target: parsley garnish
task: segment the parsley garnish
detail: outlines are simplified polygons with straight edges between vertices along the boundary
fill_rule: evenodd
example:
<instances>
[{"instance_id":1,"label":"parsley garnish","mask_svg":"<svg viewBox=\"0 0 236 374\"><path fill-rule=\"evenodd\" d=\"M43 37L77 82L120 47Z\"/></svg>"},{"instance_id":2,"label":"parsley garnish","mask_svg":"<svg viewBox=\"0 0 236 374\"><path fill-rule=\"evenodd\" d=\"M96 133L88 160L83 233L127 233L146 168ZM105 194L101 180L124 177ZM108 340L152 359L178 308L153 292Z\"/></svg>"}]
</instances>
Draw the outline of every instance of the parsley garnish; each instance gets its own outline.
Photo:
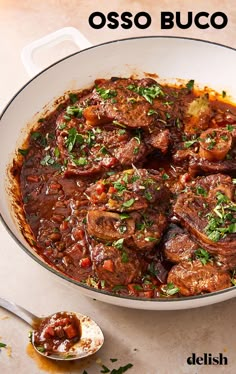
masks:
<instances>
[{"instance_id":1,"label":"parsley garnish","mask_svg":"<svg viewBox=\"0 0 236 374\"><path fill-rule=\"evenodd\" d=\"M82 117L83 109L77 106L68 106L66 109L66 114L70 116L74 116L78 118L81 118Z\"/></svg>"},{"instance_id":2,"label":"parsley garnish","mask_svg":"<svg viewBox=\"0 0 236 374\"><path fill-rule=\"evenodd\" d=\"M124 285L117 285L113 287L112 290L114 292L116 292L126 288Z\"/></svg>"},{"instance_id":3,"label":"parsley garnish","mask_svg":"<svg viewBox=\"0 0 236 374\"><path fill-rule=\"evenodd\" d=\"M77 165L78 166L84 166L88 164L88 160L84 157L79 157L78 159L72 158L73 163Z\"/></svg>"},{"instance_id":4,"label":"parsley garnish","mask_svg":"<svg viewBox=\"0 0 236 374\"><path fill-rule=\"evenodd\" d=\"M167 296L171 296L179 292L179 288L175 286L172 282L168 283L167 284L167 285L163 287L162 288L163 293Z\"/></svg>"},{"instance_id":5,"label":"parsley garnish","mask_svg":"<svg viewBox=\"0 0 236 374\"><path fill-rule=\"evenodd\" d=\"M186 83L186 88L190 91L192 91L194 87L194 80L189 80L187 84Z\"/></svg>"},{"instance_id":6,"label":"parsley garnish","mask_svg":"<svg viewBox=\"0 0 236 374\"><path fill-rule=\"evenodd\" d=\"M194 139L194 140L185 141L184 144L184 148L188 148L192 146L192 145L198 141L198 139Z\"/></svg>"},{"instance_id":7,"label":"parsley garnish","mask_svg":"<svg viewBox=\"0 0 236 374\"><path fill-rule=\"evenodd\" d=\"M153 237L145 237L145 241L149 242L153 242L159 240L157 238Z\"/></svg>"},{"instance_id":8,"label":"parsley garnish","mask_svg":"<svg viewBox=\"0 0 236 374\"><path fill-rule=\"evenodd\" d=\"M120 250L123 249L124 238L120 238L122 239L118 239L115 243L114 241L113 244L116 248Z\"/></svg>"},{"instance_id":9,"label":"parsley garnish","mask_svg":"<svg viewBox=\"0 0 236 374\"><path fill-rule=\"evenodd\" d=\"M169 179L169 175L165 173L162 175L162 179L164 180L168 180Z\"/></svg>"},{"instance_id":10,"label":"parsley garnish","mask_svg":"<svg viewBox=\"0 0 236 374\"><path fill-rule=\"evenodd\" d=\"M160 270L156 269L155 264L154 262L151 262L148 267L148 272L152 275L156 277L159 273L159 271Z\"/></svg>"},{"instance_id":11,"label":"parsley garnish","mask_svg":"<svg viewBox=\"0 0 236 374\"><path fill-rule=\"evenodd\" d=\"M149 201L151 201L153 197L151 193L149 191L145 191L144 194L145 198Z\"/></svg>"},{"instance_id":12,"label":"parsley garnish","mask_svg":"<svg viewBox=\"0 0 236 374\"><path fill-rule=\"evenodd\" d=\"M130 260L129 259L127 252L123 251L121 257L121 261L122 263L126 263Z\"/></svg>"},{"instance_id":13,"label":"parsley garnish","mask_svg":"<svg viewBox=\"0 0 236 374\"><path fill-rule=\"evenodd\" d=\"M45 348L42 346L36 346L36 349L40 352L45 352Z\"/></svg>"},{"instance_id":14,"label":"parsley garnish","mask_svg":"<svg viewBox=\"0 0 236 374\"><path fill-rule=\"evenodd\" d=\"M106 100L117 96L117 91L109 89L106 89L102 87L96 87L96 90L101 97L102 99Z\"/></svg>"},{"instance_id":15,"label":"parsley garnish","mask_svg":"<svg viewBox=\"0 0 236 374\"><path fill-rule=\"evenodd\" d=\"M196 193L199 195L201 195L205 197L208 195L207 189L206 191L203 187L199 186L197 187L196 188Z\"/></svg>"},{"instance_id":16,"label":"parsley garnish","mask_svg":"<svg viewBox=\"0 0 236 374\"><path fill-rule=\"evenodd\" d=\"M216 194L217 203L211 214L210 212L208 215L207 213L208 223L204 230L209 239L215 242L219 241L222 238L228 233L236 233L236 218L234 212L236 212L236 204L232 201L224 194L218 191Z\"/></svg>"},{"instance_id":17,"label":"parsley garnish","mask_svg":"<svg viewBox=\"0 0 236 374\"><path fill-rule=\"evenodd\" d=\"M154 99L160 96L162 97L165 96L164 93L159 85L156 84L148 87L144 87L140 86L138 87L134 85L131 85L127 86L128 89L135 92L140 95L144 97L150 104L153 104L153 99Z\"/></svg>"},{"instance_id":18,"label":"parsley garnish","mask_svg":"<svg viewBox=\"0 0 236 374\"><path fill-rule=\"evenodd\" d=\"M206 265L211 259L211 255L206 250L202 248L198 248L194 253L195 253L196 258L200 260L203 265Z\"/></svg>"},{"instance_id":19,"label":"parsley garnish","mask_svg":"<svg viewBox=\"0 0 236 374\"><path fill-rule=\"evenodd\" d=\"M128 200L122 204L123 207L128 208L132 206L134 204L135 200L134 198L130 198L132 199Z\"/></svg>"},{"instance_id":20,"label":"parsley garnish","mask_svg":"<svg viewBox=\"0 0 236 374\"><path fill-rule=\"evenodd\" d=\"M231 125L229 123L226 127L228 131L232 132L234 129L235 128Z\"/></svg>"},{"instance_id":21,"label":"parsley garnish","mask_svg":"<svg viewBox=\"0 0 236 374\"><path fill-rule=\"evenodd\" d=\"M148 116L155 115L153 114L158 114L157 111L153 109L149 109L149 111L147 113Z\"/></svg>"},{"instance_id":22,"label":"parsley garnish","mask_svg":"<svg viewBox=\"0 0 236 374\"><path fill-rule=\"evenodd\" d=\"M18 149L18 151L22 156L26 156L28 154L29 150L30 149Z\"/></svg>"},{"instance_id":23,"label":"parsley garnish","mask_svg":"<svg viewBox=\"0 0 236 374\"><path fill-rule=\"evenodd\" d=\"M76 143L80 144L81 146L84 142L84 139L82 135L78 133L76 129L74 128L70 128L68 131L68 136L66 140L65 141L66 146L68 150L68 152L71 152L73 149Z\"/></svg>"},{"instance_id":24,"label":"parsley garnish","mask_svg":"<svg viewBox=\"0 0 236 374\"><path fill-rule=\"evenodd\" d=\"M60 151L58 147L55 147L54 152L55 157L59 158L58 157L60 156Z\"/></svg>"},{"instance_id":25,"label":"parsley garnish","mask_svg":"<svg viewBox=\"0 0 236 374\"><path fill-rule=\"evenodd\" d=\"M110 372L109 370L110 374L121 374L125 373L128 369L132 368L134 366L130 363L124 366L121 366L121 367L117 369L112 369ZM105 372L100 372L103 373Z\"/></svg>"},{"instance_id":26,"label":"parsley garnish","mask_svg":"<svg viewBox=\"0 0 236 374\"><path fill-rule=\"evenodd\" d=\"M78 99L77 95L73 93L69 93L69 97L72 104L74 104Z\"/></svg>"},{"instance_id":27,"label":"parsley garnish","mask_svg":"<svg viewBox=\"0 0 236 374\"><path fill-rule=\"evenodd\" d=\"M8 345L7 344L0 342L0 348L4 348Z\"/></svg>"},{"instance_id":28,"label":"parsley garnish","mask_svg":"<svg viewBox=\"0 0 236 374\"><path fill-rule=\"evenodd\" d=\"M120 213L120 215L119 215L121 220L124 220L130 218L130 215L126 213Z\"/></svg>"},{"instance_id":29,"label":"parsley garnish","mask_svg":"<svg viewBox=\"0 0 236 374\"><path fill-rule=\"evenodd\" d=\"M101 369L100 373L110 373L110 369L109 369L104 365L102 365L102 371Z\"/></svg>"},{"instance_id":30,"label":"parsley garnish","mask_svg":"<svg viewBox=\"0 0 236 374\"><path fill-rule=\"evenodd\" d=\"M46 166L53 165L55 163L55 159L48 154L40 161L40 163L42 166Z\"/></svg>"}]
</instances>

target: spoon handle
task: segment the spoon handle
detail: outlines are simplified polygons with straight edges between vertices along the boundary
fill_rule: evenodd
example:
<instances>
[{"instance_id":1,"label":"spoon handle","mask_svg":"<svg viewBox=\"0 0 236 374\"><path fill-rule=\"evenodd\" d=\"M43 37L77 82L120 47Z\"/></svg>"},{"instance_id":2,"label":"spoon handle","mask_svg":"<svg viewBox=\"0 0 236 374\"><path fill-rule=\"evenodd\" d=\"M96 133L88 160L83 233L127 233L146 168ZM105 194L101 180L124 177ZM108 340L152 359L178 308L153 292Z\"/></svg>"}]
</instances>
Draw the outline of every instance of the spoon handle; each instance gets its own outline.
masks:
<instances>
[{"instance_id":1,"label":"spoon handle","mask_svg":"<svg viewBox=\"0 0 236 374\"><path fill-rule=\"evenodd\" d=\"M32 326L39 318L33 314L22 307L14 303L0 297L0 307L2 307L7 310L16 315Z\"/></svg>"}]
</instances>

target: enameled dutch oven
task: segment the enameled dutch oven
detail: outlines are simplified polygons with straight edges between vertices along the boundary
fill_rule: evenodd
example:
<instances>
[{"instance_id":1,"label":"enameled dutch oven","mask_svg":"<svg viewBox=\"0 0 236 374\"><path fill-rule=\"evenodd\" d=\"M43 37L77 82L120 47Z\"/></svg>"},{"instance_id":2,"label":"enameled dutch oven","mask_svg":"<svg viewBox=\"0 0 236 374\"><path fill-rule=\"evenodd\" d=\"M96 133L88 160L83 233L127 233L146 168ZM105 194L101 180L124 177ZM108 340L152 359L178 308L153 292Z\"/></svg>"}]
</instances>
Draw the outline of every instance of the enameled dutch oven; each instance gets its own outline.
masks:
<instances>
[{"instance_id":1,"label":"enameled dutch oven","mask_svg":"<svg viewBox=\"0 0 236 374\"><path fill-rule=\"evenodd\" d=\"M69 90L89 87L96 78L108 78L112 76L120 76L127 77L133 74L140 76L144 73L157 73L159 81L175 82L177 77L186 80L194 79L200 87L208 86L219 92L225 91L232 96L232 101L236 102L236 77L235 73L236 59L236 51L231 48L213 43L193 39L173 37L144 37L124 39L93 46L74 28L66 28L36 42L25 48L22 57L29 73L35 76L15 95L2 112L0 120L1 135L0 140L1 155L0 160L0 170L1 174L0 185L0 210L2 220L11 235L22 249L42 266L60 277L62 282L69 282L75 290L93 298L109 303L126 307L150 310L170 310L192 308L211 304L232 298L236 296L236 287L209 294L187 298L146 300L112 295L100 290L92 289L63 275L44 262L35 252L22 235L15 213L15 205L10 191L11 183L8 172L16 151L21 145L26 136L29 127L37 118L37 114L52 107L55 100ZM59 40L71 38L84 49L57 62L36 75L37 69L31 58L34 51L46 44L61 41Z\"/></svg>"}]
</instances>

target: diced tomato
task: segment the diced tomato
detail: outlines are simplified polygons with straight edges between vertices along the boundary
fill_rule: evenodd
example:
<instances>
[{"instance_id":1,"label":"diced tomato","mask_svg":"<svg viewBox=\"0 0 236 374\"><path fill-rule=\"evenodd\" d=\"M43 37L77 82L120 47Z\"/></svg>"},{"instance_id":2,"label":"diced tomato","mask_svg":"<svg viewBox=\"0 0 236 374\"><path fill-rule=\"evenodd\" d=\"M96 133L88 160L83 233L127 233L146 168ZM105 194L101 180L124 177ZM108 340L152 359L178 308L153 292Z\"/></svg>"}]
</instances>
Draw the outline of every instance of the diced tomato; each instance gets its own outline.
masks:
<instances>
[{"instance_id":1,"label":"diced tomato","mask_svg":"<svg viewBox=\"0 0 236 374\"><path fill-rule=\"evenodd\" d=\"M148 291L144 291L144 297L149 298L153 298L154 294L154 290L146 290Z\"/></svg>"},{"instance_id":2,"label":"diced tomato","mask_svg":"<svg viewBox=\"0 0 236 374\"><path fill-rule=\"evenodd\" d=\"M103 264L103 268L108 271L113 272L114 272L114 264L112 260L108 259L109 260L105 260Z\"/></svg>"},{"instance_id":3,"label":"diced tomato","mask_svg":"<svg viewBox=\"0 0 236 374\"><path fill-rule=\"evenodd\" d=\"M55 182L51 182L50 185L50 189L58 190L61 189L62 185L61 187L61 184Z\"/></svg>"},{"instance_id":4,"label":"diced tomato","mask_svg":"<svg viewBox=\"0 0 236 374\"><path fill-rule=\"evenodd\" d=\"M96 187L96 191L98 195L101 195L104 191L105 193L105 186L102 182L98 182Z\"/></svg>"},{"instance_id":5,"label":"diced tomato","mask_svg":"<svg viewBox=\"0 0 236 374\"><path fill-rule=\"evenodd\" d=\"M50 326L47 326L44 330L44 336L47 337L51 337L55 335L55 332L52 326L48 325Z\"/></svg>"},{"instance_id":6,"label":"diced tomato","mask_svg":"<svg viewBox=\"0 0 236 374\"><path fill-rule=\"evenodd\" d=\"M82 229L76 228L74 229L73 229L72 233L74 238L75 238L76 241L79 241L83 239L84 237L84 231Z\"/></svg>"},{"instance_id":7,"label":"diced tomato","mask_svg":"<svg viewBox=\"0 0 236 374\"><path fill-rule=\"evenodd\" d=\"M131 295L138 295L138 292L136 288L135 289L136 284L129 283L127 287L128 287L129 293Z\"/></svg>"},{"instance_id":8,"label":"diced tomato","mask_svg":"<svg viewBox=\"0 0 236 374\"><path fill-rule=\"evenodd\" d=\"M108 193L112 194L118 191L112 186L110 187L109 188Z\"/></svg>"},{"instance_id":9,"label":"diced tomato","mask_svg":"<svg viewBox=\"0 0 236 374\"><path fill-rule=\"evenodd\" d=\"M80 262L81 267L83 268L87 268L91 266L91 261L89 257L85 257L87 258L82 258Z\"/></svg>"},{"instance_id":10,"label":"diced tomato","mask_svg":"<svg viewBox=\"0 0 236 374\"><path fill-rule=\"evenodd\" d=\"M31 175L27 176L27 181L30 182L36 183L40 181L40 177L35 175Z\"/></svg>"},{"instance_id":11,"label":"diced tomato","mask_svg":"<svg viewBox=\"0 0 236 374\"><path fill-rule=\"evenodd\" d=\"M64 231L68 229L69 225L68 221L63 221L60 226L60 231Z\"/></svg>"},{"instance_id":12,"label":"diced tomato","mask_svg":"<svg viewBox=\"0 0 236 374\"><path fill-rule=\"evenodd\" d=\"M71 339L77 336L79 332L78 331L76 327L74 325L70 324L70 325L63 327L63 329L68 339Z\"/></svg>"}]
</instances>

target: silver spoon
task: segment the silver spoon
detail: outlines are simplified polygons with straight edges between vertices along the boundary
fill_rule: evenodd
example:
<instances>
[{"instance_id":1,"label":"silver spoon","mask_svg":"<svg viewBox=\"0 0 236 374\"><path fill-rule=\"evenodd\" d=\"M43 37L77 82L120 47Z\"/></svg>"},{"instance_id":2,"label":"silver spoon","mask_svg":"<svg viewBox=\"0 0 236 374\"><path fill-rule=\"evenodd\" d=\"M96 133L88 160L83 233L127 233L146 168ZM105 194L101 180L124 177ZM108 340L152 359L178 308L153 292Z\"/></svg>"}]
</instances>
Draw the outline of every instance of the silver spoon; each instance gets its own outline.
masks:
<instances>
[{"instance_id":1,"label":"silver spoon","mask_svg":"<svg viewBox=\"0 0 236 374\"><path fill-rule=\"evenodd\" d=\"M80 326L80 336L79 340L68 349L66 348L66 344L60 344L57 349L57 350L52 353L48 354L48 350L41 346L36 346L35 339L38 330L41 332L40 326L47 321L47 319L51 318L55 319L58 314L56 313L48 317L41 318L36 316L22 307L15 304L0 297L0 306L21 318L30 325L34 329L32 333L31 341L35 349L38 353L51 359L58 360L74 360L83 358L93 354L97 352L102 346L104 341L104 337L102 332L99 326L89 317L76 312L61 312L59 313L71 315L75 316L79 320Z\"/></svg>"}]
</instances>

